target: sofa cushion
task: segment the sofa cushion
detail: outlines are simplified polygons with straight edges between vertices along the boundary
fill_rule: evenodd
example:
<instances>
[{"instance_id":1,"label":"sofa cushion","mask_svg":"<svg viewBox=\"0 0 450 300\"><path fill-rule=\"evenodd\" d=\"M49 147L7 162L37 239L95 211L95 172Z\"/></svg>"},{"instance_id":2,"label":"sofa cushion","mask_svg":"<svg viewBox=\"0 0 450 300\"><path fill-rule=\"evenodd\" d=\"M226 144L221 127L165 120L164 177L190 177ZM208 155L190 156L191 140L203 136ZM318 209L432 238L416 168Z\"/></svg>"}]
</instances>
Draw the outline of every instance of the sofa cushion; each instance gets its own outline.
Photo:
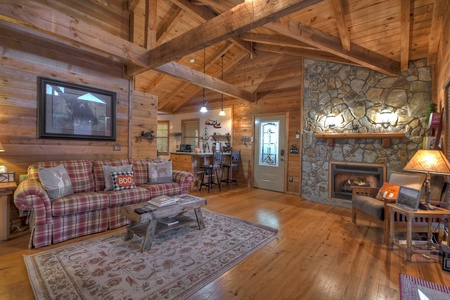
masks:
<instances>
[{"instance_id":1,"label":"sofa cushion","mask_svg":"<svg viewBox=\"0 0 450 300\"><path fill-rule=\"evenodd\" d=\"M384 201L377 200L377 199L365 196L357 195L352 197L352 205L359 210L360 210L366 213L371 216L380 220L384 220Z\"/></svg>"},{"instance_id":2,"label":"sofa cushion","mask_svg":"<svg viewBox=\"0 0 450 300\"><path fill-rule=\"evenodd\" d=\"M128 159L116 159L112 160L97 160L93 161L93 171L95 182L95 191L104 191L105 187L105 177L103 171L103 166L120 166L129 165Z\"/></svg>"},{"instance_id":3,"label":"sofa cushion","mask_svg":"<svg viewBox=\"0 0 450 300\"><path fill-rule=\"evenodd\" d=\"M131 159L130 162L133 166L134 178L137 186L141 186L140 185L149 183L149 175L148 164L152 162L156 163L160 163L165 162L161 159L157 158L152 158L154 159Z\"/></svg>"},{"instance_id":4,"label":"sofa cushion","mask_svg":"<svg viewBox=\"0 0 450 300\"><path fill-rule=\"evenodd\" d=\"M148 189L150 193L150 199L156 197L156 196L165 195L170 196L179 195L183 193L183 189L181 185L177 183L173 183L152 184L145 184L140 186L140 187Z\"/></svg>"},{"instance_id":5,"label":"sofa cushion","mask_svg":"<svg viewBox=\"0 0 450 300\"><path fill-rule=\"evenodd\" d=\"M92 171L92 162L85 160L72 160L68 161L57 161L41 162L30 165L28 169L28 179L35 179L39 180L39 175L38 168L42 167L46 168L55 167L62 164L66 170L71 180L72 186L74 193L85 192L90 192L94 191L94 177Z\"/></svg>"},{"instance_id":6,"label":"sofa cushion","mask_svg":"<svg viewBox=\"0 0 450 300\"><path fill-rule=\"evenodd\" d=\"M133 177L133 173L132 171L130 172L114 172L111 174L113 187L113 190L116 191L136 188L136 185Z\"/></svg>"},{"instance_id":7,"label":"sofa cushion","mask_svg":"<svg viewBox=\"0 0 450 300\"><path fill-rule=\"evenodd\" d=\"M109 207L118 207L131 204L138 203L146 201L150 199L150 191L144 188L136 187L137 188L116 191L112 191L104 192L102 193L108 195L110 202Z\"/></svg>"},{"instance_id":8,"label":"sofa cushion","mask_svg":"<svg viewBox=\"0 0 450 300\"><path fill-rule=\"evenodd\" d=\"M105 183L105 187L104 191L109 191L114 190L114 187L112 175L113 173L122 172L131 172L132 170L132 166L130 163L129 165L119 166L112 166L104 165L102 166Z\"/></svg>"},{"instance_id":9,"label":"sofa cushion","mask_svg":"<svg viewBox=\"0 0 450 300\"><path fill-rule=\"evenodd\" d=\"M46 190L48 195L50 199L55 199L63 197L68 195L73 194L73 190L70 178L66 170L62 164L58 165L59 166L48 168L40 167L38 168L39 176L41 182Z\"/></svg>"},{"instance_id":10,"label":"sofa cushion","mask_svg":"<svg viewBox=\"0 0 450 300\"><path fill-rule=\"evenodd\" d=\"M107 194L96 192L84 192L80 193L77 193L60 198L53 201L52 206L52 216L61 216L102 209L108 208L109 202L109 198Z\"/></svg>"},{"instance_id":11,"label":"sofa cushion","mask_svg":"<svg viewBox=\"0 0 450 300\"><path fill-rule=\"evenodd\" d=\"M166 162L158 163L149 163L148 167L149 171L149 182L154 184L157 183L170 183L173 181L172 178L172 164L171 160Z\"/></svg>"}]
</instances>

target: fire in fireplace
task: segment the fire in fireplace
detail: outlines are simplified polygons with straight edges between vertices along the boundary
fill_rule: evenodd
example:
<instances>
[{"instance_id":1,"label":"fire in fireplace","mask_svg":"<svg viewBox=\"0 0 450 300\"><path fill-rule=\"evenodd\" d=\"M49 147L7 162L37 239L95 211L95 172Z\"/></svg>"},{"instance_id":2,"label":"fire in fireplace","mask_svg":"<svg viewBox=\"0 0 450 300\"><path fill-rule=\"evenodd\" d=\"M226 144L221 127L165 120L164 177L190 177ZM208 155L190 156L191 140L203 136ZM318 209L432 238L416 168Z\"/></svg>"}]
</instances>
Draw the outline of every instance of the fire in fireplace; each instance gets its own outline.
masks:
<instances>
[{"instance_id":1,"label":"fire in fireplace","mask_svg":"<svg viewBox=\"0 0 450 300\"><path fill-rule=\"evenodd\" d=\"M346 200L351 200L352 191L354 187L374 187L378 188L382 186L386 177L386 169L385 165L379 164L356 163L338 162L330 162L329 175L329 194L330 198L336 198Z\"/></svg>"}]
</instances>

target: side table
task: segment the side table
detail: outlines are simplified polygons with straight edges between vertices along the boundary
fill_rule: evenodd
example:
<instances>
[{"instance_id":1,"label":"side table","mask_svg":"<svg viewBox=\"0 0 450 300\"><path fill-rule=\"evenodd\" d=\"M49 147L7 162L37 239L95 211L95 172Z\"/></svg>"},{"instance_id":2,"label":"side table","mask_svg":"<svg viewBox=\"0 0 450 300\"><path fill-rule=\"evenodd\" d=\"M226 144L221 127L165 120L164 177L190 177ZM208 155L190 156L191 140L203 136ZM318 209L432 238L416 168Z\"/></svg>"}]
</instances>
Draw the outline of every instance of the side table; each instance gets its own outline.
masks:
<instances>
[{"instance_id":1,"label":"side table","mask_svg":"<svg viewBox=\"0 0 450 300\"><path fill-rule=\"evenodd\" d=\"M416 211L410 209L404 208L395 204L387 204L388 209L390 218L389 239L389 243L393 251L395 245L401 249L406 250L407 260L411 262L412 260L412 255L415 253L423 253L430 254L433 249L431 239L431 226L433 218L437 219L446 218L450 218L450 210L443 208L438 207L433 210L422 210L420 209ZM413 227L412 225L415 218L420 218L427 219L428 226L427 235L427 245L426 249L413 249L413 243L412 239ZM395 224L394 219L394 212L401 214L405 216L407 220L406 235L407 233L406 242L406 246L402 244L394 239L394 228ZM450 226L450 219L448 219L449 224Z\"/></svg>"},{"instance_id":2,"label":"side table","mask_svg":"<svg viewBox=\"0 0 450 300\"><path fill-rule=\"evenodd\" d=\"M17 186L15 182L1 182L0 185L0 223L0 237L3 242L9 239L10 229L10 205L9 196L13 194Z\"/></svg>"}]
</instances>

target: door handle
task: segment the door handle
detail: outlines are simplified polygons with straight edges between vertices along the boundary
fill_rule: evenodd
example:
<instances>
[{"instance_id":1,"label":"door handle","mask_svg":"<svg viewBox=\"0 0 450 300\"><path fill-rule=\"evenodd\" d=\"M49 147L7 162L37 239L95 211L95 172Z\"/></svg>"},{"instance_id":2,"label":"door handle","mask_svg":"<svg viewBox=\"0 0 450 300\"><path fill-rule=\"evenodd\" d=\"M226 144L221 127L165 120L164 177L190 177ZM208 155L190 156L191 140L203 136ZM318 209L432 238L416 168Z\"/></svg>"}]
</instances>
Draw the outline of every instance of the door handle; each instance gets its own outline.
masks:
<instances>
[{"instance_id":1,"label":"door handle","mask_svg":"<svg viewBox=\"0 0 450 300\"><path fill-rule=\"evenodd\" d=\"M284 149L281 149L280 152L280 156L284 156L284 151L285 153Z\"/></svg>"}]
</instances>

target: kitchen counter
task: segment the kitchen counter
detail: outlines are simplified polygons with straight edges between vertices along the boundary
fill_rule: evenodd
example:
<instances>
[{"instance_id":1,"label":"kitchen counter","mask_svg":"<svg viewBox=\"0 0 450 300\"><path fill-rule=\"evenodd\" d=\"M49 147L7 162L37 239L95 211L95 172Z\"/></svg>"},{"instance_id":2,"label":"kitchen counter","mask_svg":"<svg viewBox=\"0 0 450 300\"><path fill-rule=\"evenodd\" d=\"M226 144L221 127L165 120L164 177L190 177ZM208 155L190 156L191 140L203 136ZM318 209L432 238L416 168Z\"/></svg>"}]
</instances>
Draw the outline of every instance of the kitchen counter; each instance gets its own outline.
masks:
<instances>
[{"instance_id":1,"label":"kitchen counter","mask_svg":"<svg viewBox=\"0 0 450 300\"><path fill-rule=\"evenodd\" d=\"M189 189L194 190L199 186L200 177L202 172L201 166L206 165L204 164L209 164L213 154L212 152L206 153L184 152L170 152L170 158L172 162L172 169L175 170L183 171L192 173L196 179L193 183ZM231 153L229 152L224 154L225 157L231 157Z\"/></svg>"}]
</instances>

